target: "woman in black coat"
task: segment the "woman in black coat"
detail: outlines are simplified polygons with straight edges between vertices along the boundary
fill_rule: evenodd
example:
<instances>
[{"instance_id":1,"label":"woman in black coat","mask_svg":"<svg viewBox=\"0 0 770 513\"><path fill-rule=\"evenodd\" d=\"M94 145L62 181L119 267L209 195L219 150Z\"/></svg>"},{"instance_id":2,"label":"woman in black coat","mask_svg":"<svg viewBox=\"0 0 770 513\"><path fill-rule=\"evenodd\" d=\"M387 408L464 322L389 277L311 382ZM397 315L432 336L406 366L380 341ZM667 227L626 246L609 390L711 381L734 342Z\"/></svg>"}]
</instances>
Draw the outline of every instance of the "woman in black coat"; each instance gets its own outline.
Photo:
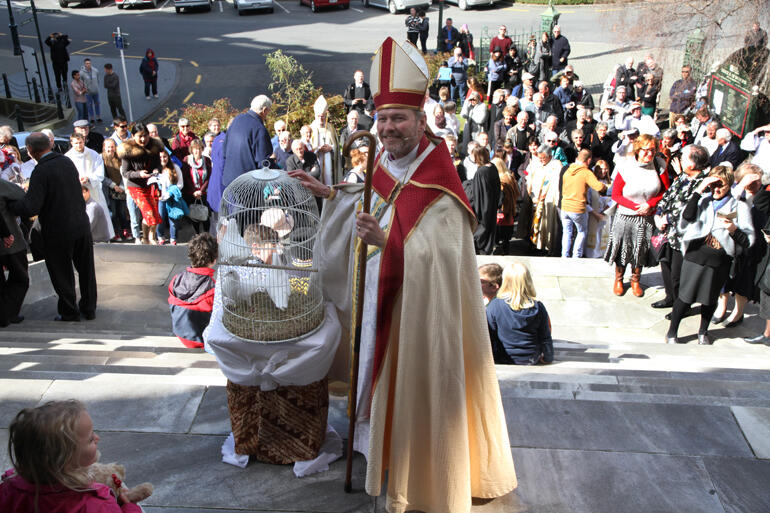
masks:
<instances>
[{"instance_id":1,"label":"woman in black coat","mask_svg":"<svg viewBox=\"0 0 770 513\"><path fill-rule=\"evenodd\" d=\"M479 223L474 235L474 240L477 254L491 255L494 249L496 237L497 213L500 202L501 187L498 171L495 165L490 163L489 150L484 147L476 147L473 151L474 160L479 166L476 173L468 184L466 189L469 193L469 200Z\"/></svg>"}]
</instances>

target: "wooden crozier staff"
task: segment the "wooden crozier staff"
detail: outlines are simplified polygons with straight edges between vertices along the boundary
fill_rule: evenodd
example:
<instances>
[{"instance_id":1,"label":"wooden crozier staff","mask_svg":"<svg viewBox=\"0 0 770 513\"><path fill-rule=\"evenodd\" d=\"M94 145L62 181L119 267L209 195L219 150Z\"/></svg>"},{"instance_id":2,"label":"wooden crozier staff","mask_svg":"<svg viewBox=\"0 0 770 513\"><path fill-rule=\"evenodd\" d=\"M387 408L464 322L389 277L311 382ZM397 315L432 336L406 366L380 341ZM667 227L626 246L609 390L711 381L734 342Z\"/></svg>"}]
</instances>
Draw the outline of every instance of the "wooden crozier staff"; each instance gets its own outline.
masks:
<instances>
[{"instance_id":1,"label":"wooden crozier staff","mask_svg":"<svg viewBox=\"0 0 770 513\"><path fill-rule=\"evenodd\" d=\"M355 431L357 395L357 385L359 370L359 355L361 340L361 331L366 273L367 245L362 239L358 249L357 257L358 261L356 282L358 284L354 318L356 323L351 363L351 380L348 397L349 426L347 451L346 474L344 488L347 493L352 492L352 472L353 450ZM369 131L359 130L350 136L343 148L344 157L349 157L353 142L361 138L367 138L369 143L369 150L366 164L362 212L369 215L370 211L373 168L376 143L375 138Z\"/></svg>"}]
</instances>

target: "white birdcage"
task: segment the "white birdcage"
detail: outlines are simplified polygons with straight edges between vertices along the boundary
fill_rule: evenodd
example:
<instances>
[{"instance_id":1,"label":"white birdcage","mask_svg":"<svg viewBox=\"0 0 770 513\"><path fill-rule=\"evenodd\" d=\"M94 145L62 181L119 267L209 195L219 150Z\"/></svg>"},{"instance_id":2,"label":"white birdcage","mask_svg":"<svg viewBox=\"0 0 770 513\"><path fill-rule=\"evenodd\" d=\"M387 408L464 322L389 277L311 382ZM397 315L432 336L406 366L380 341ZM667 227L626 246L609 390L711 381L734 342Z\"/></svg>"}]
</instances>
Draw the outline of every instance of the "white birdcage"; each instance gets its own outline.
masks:
<instances>
[{"instance_id":1,"label":"white birdcage","mask_svg":"<svg viewBox=\"0 0 770 513\"><path fill-rule=\"evenodd\" d=\"M219 250L217 287L221 287L224 327L233 334L243 339L257 342L270 343L291 341L312 333L322 325L324 314L320 276L313 264L313 247L321 224L316 201L298 181L288 176L284 171L263 168L240 175L224 190L220 206L218 229Z\"/></svg>"}]
</instances>

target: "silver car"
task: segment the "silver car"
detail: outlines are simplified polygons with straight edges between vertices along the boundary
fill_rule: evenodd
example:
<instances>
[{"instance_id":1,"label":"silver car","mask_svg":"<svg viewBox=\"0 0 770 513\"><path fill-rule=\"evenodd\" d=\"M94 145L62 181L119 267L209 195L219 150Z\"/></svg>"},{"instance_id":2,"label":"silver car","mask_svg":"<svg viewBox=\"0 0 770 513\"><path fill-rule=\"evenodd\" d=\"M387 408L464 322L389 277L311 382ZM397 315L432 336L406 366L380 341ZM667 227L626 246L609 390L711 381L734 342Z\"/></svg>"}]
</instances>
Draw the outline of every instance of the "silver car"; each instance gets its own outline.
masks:
<instances>
[{"instance_id":1,"label":"silver car","mask_svg":"<svg viewBox=\"0 0 770 513\"><path fill-rule=\"evenodd\" d=\"M212 5L212 0L174 0L175 13L180 13L183 8L187 9L188 8L202 7L205 11L211 11Z\"/></svg>"},{"instance_id":2,"label":"silver car","mask_svg":"<svg viewBox=\"0 0 770 513\"><path fill-rule=\"evenodd\" d=\"M233 4L239 15L243 15L245 10L250 10L263 9L270 13L274 13L274 7L273 0L233 0Z\"/></svg>"},{"instance_id":3,"label":"silver car","mask_svg":"<svg viewBox=\"0 0 770 513\"><path fill-rule=\"evenodd\" d=\"M388 9L391 14L396 14L401 11L405 11L414 8L419 9L424 7L426 11L432 2L432 0L363 0L363 5L367 7L372 6L380 7Z\"/></svg>"}]
</instances>

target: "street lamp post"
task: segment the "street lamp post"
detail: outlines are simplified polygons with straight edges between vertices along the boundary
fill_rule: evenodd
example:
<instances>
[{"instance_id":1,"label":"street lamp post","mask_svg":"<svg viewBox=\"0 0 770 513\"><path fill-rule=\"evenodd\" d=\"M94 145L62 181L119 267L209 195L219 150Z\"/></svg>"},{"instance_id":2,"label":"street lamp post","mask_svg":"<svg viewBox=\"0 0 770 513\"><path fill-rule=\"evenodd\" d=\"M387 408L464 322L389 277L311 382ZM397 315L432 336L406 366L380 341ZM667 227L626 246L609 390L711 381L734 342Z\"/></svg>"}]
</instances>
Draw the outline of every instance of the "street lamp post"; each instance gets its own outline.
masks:
<instances>
[{"instance_id":1,"label":"street lamp post","mask_svg":"<svg viewBox=\"0 0 770 513\"><path fill-rule=\"evenodd\" d=\"M16 25L11 4L11 0L6 0L8 9L9 17L9 27L13 45L14 53L15 56L18 56L22 55L22 52L18 35L18 29Z\"/></svg>"},{"instance_id":2,"label":"street lamp post","mask_svg":"<svg viewBox=\"0 0 770 513\"><path fill-rule=\"evenodd\" d=\"M438 0L439 15L437 33L437 48L436 53L440 53L443 46L443 41L441 37L441 32L443 25L443 16L444 0Z\"/></svg>"},{"instance_id":3,"label":"street lamp post","mask_svg":"<svg viewBox=\"0 0 770 513\"><path fill-rule=\"evenodd\" d=\"M37 15L37 10L35 6L34 0L30 0L30 4L34 21L37 36L41 52L40 51L44 70L46 78L47 89L48 93L48 103L53 102L53 94L51 86L50 78L45 56L45 52L39 26Z\"/></svg>"}]
</instances>

